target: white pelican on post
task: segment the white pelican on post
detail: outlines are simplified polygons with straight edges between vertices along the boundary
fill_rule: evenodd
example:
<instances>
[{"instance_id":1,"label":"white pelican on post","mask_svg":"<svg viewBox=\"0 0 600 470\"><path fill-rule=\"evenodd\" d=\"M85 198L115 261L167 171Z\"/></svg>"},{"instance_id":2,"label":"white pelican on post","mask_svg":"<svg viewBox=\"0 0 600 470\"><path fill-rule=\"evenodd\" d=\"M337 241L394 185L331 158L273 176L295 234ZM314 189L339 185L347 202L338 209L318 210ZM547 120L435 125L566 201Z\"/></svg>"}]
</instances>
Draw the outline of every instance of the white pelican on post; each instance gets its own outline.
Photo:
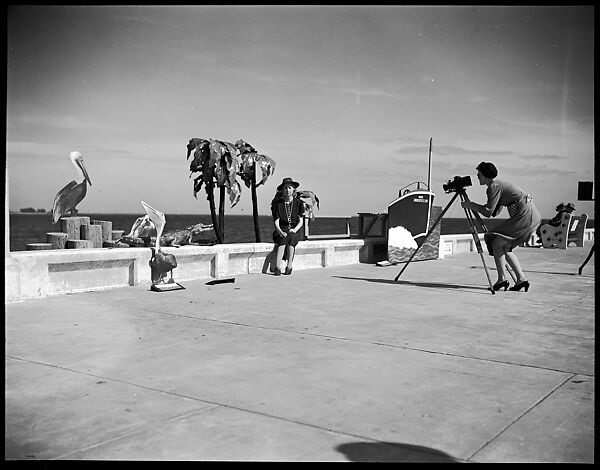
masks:
<instances>
[{"instance_id":1,"label":"white pelican on post","mask_svg":"<svg viewBox=\"0 0 600 470\"><path fill-rule=\"evenodd\" d=\"M83 178L79 184L74 180L69 183L56 194L53 205L52 218L52 224L57 223L62 216L69 212L73 215L77 213L76 207L85 197L87 190L87 184L92 185L91 181L83 163L83 157L81 153L77 151L72 151L69 155L69 159L79 173L80 172Z\"/></svg>"}]
</instances>

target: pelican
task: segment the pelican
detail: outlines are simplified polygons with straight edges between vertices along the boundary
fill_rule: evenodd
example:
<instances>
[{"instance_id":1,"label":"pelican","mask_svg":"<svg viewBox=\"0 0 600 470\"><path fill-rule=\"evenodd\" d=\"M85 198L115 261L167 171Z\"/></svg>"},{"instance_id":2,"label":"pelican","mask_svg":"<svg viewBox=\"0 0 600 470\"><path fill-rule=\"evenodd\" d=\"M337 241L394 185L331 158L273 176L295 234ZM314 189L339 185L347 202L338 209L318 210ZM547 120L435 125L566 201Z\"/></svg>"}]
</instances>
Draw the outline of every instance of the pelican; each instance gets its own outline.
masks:
<instances>
[{"instance_id":1,"label":"pelican","mask_svg":"<svg viewBox=\"0 0 600 470\"><path fill-rule=\"evenodd\" d=\"M160 249L160 238L166 224L166 219L165 214L155 209L143 201L141 203L148 216L150 220L154 225L156 229L156 244L155 248L157 253Z\"/></svg>"},{"instance_id":2,"label":"pelican","mask_svg":"<svg viewBox=\"0 0 600 470\"><path fill-rule=\"evenodd\" d=\"M165 254L160 251L160 239L166 223L166 217L163 213L155 209L143 201L140 201L150 219L156 228L156 243L154 248L151 248L152 254L149 264L151 269L151 279L153 285L160 282L164 282L165 275L169 272L171 276L167 283L171 284L175 283L172 271L177 265L176 257L172 254Z\"/></svg>"},{"instance_id":3,"label":"pelican","mask_svg":"<svg viewBox=\"0 0 600 470\"><path fill-rule=\"evenodd\" d=\"M62 216L69 212L74 216L77 212L76 207L85 197L87 190L87 184L92 185L91 181L88 175L83 162L83 157L81 153L77 151L72 151L69 155L69 159L76 169L78 173L81 173L83 177L82 181L78 184L74 180L69 183L56 194L53 205L52 218L52 223L56 224Z\"/></svg>"}]
</instances>

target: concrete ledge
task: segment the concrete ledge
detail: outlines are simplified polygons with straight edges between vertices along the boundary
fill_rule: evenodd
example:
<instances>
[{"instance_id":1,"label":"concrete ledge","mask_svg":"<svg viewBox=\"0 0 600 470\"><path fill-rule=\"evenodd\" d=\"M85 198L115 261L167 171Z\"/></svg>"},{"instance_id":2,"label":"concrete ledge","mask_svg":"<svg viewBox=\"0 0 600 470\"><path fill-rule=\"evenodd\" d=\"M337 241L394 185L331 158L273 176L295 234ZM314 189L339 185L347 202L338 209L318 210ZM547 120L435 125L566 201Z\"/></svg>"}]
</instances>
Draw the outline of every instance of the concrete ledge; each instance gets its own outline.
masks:
<instances>
[{"instance_id":1,"label":"concrete ledge","mask_svg":"<svg viewBox=\"0 0 600 470\"><path fill-rule=\"evenodd\" d=\"M440 235L439 257L442 258L445 256L468 251L477 251L472 235L470 234ZM594 228L590 229L586 229L583 238L584 242L584 246L593 243L594 239ZM534 233L529 241L533 245L537 237ZM483 249L486 250L483 239L483 234L479 234ZM576 242L569 242L574 244Z\"/></svg>"},{"instance_id":2,"label":"concrete ledge","mask_svg":"<svg viewBox=\"0 0 600 470\"><path fill-rule=\"evenodd\" d=\"M148 248L94 248L90 249L76 249L11 252L9 256L5 256L5 302L10 302L76 292L150 284L150 271L149 262L152 251ZM178 265L173 274L176 281L185 281L197 279L212 279L238 275L271 272L275 257L274 243L245 243L208 246L184 246L179 248L165 247L163 252L175 254ZM361 263L371 264L387 259L387 237L376 237L364 239L311 240L299 242L294 261L294 270L321 267L330 267ZM471 234L440 235L439 258L457 253L477 250ZM593 229L586 229L585 239L589 244L594 238Z\"/></svg>"},{"instance_id":3,"label":"concrete ledge","mask_svg":"<svg viewBox=\"0 0 600 470\"><path fill-rule=\"evenodd\" d=\"M137 285L150 284L150 266L151 249L145 248L103 248L12 252L5 260L5 302L9 302L44 297L51 295ZM270 272L275 256L273 243L246 243L203 246L164 247L162 251L175 255L178 265L173 274L176 281L220 278L235 275ZM298 244L294 261L294 270L319 267L337 266L362 262L376 262L372 257L372 247L374 243L359 239L302 241ZM378 242L385 245L385 239Z\"/></svg>"}]
</instances>

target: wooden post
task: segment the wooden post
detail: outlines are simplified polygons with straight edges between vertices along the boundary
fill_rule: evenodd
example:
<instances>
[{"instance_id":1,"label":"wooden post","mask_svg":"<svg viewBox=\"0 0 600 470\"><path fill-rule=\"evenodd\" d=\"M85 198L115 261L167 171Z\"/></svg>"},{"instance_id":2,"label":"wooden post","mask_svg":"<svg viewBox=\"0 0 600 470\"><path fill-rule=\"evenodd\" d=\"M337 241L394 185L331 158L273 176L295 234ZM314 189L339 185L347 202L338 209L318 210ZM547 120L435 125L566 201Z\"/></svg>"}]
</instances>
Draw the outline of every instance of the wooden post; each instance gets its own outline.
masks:
<instances>
[{"instance_id":1,"label":"wooden post","mask_svg":"<svg viewBox=\"0 0 600 470\"><path fill-rule=\"evenodd\" d=\"M27 251L40 250L49 250L53 249L53 247L51 243L31 243L26 245L26 249Z\"/></svg>"},{"instance_id":2,"label":"wooden post","mask_svg":"<svg viewBox=\"0 0 600 470\"><path fill-rule=\"evenodd\" d=\"M66 233L69 235L69 239L76 240L81 239L80 229L81 225L85 224L90 225L90 218L86 216L78 217L63 217L59 220L60 228L60 232Z\"/></svg>"},{"instance_id":3,"label":"wooden post","mask_svg":"<svg viewBox=\"0 0 600 470\"><path fill-rule=\"evenodd\" d=\"M93 225L100 225L102 228L102 242L107 241L111 241L112 239L112 221L96 220L92 220L91 223Z\"/></svg>"},{"instance_id":4,"label":"wooden post","mask_svg":"<svg viewBox=\"0 0 600 470\"><path fill-rule=\"evenodd\" d=\"M92 241L88 240L78 240L68 239L66 243L66 248L69 249L79 249L92 248Z\"/></svg>"},{"instance_id":5,"label":"wooden post","mask_svg":"<svg viewBox=\"0 0 600 470\"><path fill-rule=\"evenodd\" d=\"M69 237L68 233L56 232L50 232L46 234L46 242L52 244L53 249L66 249L66 242Z\"/></svg>"},{"instance_id":6,"label":"wooden post","mask_svg":"<svg viewBox=\"0 0 600 470\"><path fill-rule=\"evenodd\" d=\"M92 247L97 248L101 248L103 243L102 236L102 226L98 225L90 225L84 224L86 225L81 225L81 239L88 240L92 242Z\"/></svg>"},{"instance_id":7,"label":"wooden post","mask_svg":"<svg viewBox=\"0 0 600 470\"><path fill-rule=\"evenodd\" d=\"M111 233L111 240L113 241L118 240L122 235L123 237L124 232L123 230L112 230Z\"/></svg>"}]
</instances>

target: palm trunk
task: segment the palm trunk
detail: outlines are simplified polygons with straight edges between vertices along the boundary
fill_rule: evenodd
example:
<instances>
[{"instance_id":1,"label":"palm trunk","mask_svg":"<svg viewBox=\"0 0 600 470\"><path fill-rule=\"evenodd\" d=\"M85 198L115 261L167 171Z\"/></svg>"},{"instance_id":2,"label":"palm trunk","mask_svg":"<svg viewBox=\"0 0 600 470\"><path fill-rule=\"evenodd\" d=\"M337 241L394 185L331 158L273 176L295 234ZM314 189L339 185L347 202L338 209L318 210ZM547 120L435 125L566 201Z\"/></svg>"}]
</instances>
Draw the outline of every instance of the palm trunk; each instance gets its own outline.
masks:
<instances>
[{"instance_id":1,"label":"palm trunk","mask_svg":"<svg viewBox=\"0 0 600 470\"><path fill-rule=\"evenodd\" d=\"M219 213L219 225L220 235L222 242L220 243L224 243L224 217L225 207L226 189L224 185L220 187Z\"/></svg>"},{"instance_id":2,"label":"palm trunk","mask_svg":"<svg viewBox=\"0 0 600 470\"><path fill-rule=\"evenodd\" d=\"M223 243L221 232L217 218L214 197L214 183L209 183L206 188L208 197L211 214L211 218L213 223L213 229L218 243L221 244Z\"/></svg>"},{"instance_id":3,"label":"palm trunk","mask_svg":"<svg viewBox=\"0 0 600 470\"><path fill-rule=\"evenodd\" d=\"M261 238L258 217L258 207L256 189L256 162L254 165L254 171L252 175L251 188L252 199L253 209L253 219L254 223L256 243L261 243Z\"/></svg>"}]
</instances>

